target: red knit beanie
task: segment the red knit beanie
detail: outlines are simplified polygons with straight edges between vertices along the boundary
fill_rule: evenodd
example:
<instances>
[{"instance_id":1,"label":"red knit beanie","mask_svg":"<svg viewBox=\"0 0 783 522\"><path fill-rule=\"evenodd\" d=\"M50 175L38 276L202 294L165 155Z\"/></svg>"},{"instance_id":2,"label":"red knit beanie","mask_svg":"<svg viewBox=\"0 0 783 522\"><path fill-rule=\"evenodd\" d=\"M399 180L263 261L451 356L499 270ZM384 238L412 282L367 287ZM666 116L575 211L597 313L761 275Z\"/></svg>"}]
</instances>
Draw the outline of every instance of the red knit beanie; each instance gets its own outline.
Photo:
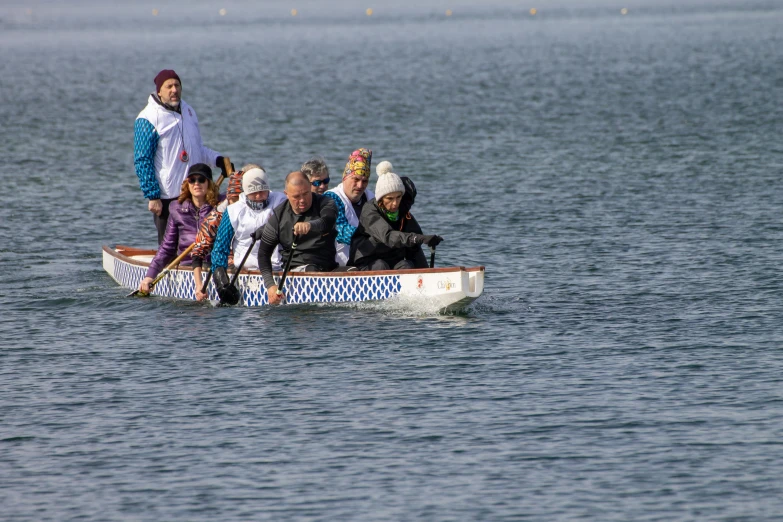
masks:
<instances>
[{"instance_id":1,"label":"red knit beanie","mask_svg":"<svg viewBox=\"0 0 783 522\"><path fill-rule=\"evenodd\" d=\"M159 93L163 85L166 81L170 79L174 79L178 80L181 85L181 81L177 73L173 70L167 69L159 72L157 76L155 77L154 82L156 86L156 93Z\"/></svg>"}]
</instances>

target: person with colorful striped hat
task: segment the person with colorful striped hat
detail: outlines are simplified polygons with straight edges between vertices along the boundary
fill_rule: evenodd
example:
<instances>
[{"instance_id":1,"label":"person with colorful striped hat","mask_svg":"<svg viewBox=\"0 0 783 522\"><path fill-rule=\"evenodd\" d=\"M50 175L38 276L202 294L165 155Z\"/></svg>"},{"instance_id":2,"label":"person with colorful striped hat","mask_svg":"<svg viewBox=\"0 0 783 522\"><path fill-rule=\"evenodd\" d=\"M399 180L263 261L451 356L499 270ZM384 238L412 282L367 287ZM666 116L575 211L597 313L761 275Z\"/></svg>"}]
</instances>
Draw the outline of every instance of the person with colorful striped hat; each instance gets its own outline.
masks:
<instances>
[{"instance_id":1,"label":"person with colorful striped hat","mask_svg":"<svg viewBox=\"0 0 783 522\"><path fill-rule=\"evenodd\" d=\"M337 237L335 243L336 254L335 260L339 266L343 267L347 265L350 252L351 239L359 223L359 218L363 205L376 196L368 188L371 172L372 150L364 148L360 148L352 152L344 170L341 183L333 189L328 191L324 195L333 199L337 205L338 215L336 225Z\"/></svg>"}]
</instances>

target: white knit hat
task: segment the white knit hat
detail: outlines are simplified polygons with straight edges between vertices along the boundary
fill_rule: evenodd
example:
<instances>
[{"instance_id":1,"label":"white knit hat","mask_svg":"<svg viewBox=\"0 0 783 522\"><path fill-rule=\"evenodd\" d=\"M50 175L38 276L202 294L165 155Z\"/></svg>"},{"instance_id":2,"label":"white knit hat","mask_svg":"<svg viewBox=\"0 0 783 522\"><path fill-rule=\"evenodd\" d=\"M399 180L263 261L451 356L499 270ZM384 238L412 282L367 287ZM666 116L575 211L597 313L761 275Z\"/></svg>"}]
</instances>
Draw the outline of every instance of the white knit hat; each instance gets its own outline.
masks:
<instances>
[{"instance_id":1,"label":"white knit hat","mask_svg":"<svg viewBox=\"0 0 783 522\"><path fill-rule=\"evenodd\" d=\"M250 194L263 191L270 191L270 188L267 175L264 170L257 168L252 168L243 174L242 179L242 186L244 194Z\"/></svg>"},{"instance_id":2,"label":"white knit hat","mask_svg":"<svg viewBox=\"0 0 783 522\"><path fill-rule=\"evenodd\" d=\"M375 188L375 195L376 201L380 201L385 195L396 192L400 192L404 194L405 190L403 183L398 175L392 172L392 164L388 161L383 161L376 166L376 170L378 177Z\"/></svg>"}]
</instances>

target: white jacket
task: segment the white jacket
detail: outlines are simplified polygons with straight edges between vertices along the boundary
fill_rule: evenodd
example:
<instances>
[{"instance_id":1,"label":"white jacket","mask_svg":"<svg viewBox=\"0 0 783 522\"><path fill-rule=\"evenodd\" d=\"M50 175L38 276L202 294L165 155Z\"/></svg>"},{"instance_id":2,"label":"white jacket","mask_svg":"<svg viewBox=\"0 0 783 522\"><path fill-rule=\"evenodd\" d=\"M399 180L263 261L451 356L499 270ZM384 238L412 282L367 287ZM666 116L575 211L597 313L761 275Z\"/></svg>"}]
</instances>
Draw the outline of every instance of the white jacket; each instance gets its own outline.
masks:
<instances>
[{"instance_id":1,"label":"white jacket","mask_svg":"<svg viewBox=\"0 0 783 522\"><path fill-rule=\"evenodd\" d=\"M345 208L345 218L352 227L358 227L359 223L359 218L354 211L352 203L344 191L343 184L341 183L336 187L328 191L337 195L341 200ZM336 254L335 259L339 266L346 266L349 258L350 250L350 245L335 241ZM368 202L375 197L371 190L366 189L365 193Z\"/></svg>"},{"instance_id":2,"label":"white jacket","mask_svg":"<svg viewBox=\"0 0 783 522\"><path fill-rule=\"evenodd\" d=\"M267 206L262 210L256 211L247 206L247 196L241 192L238 203L227 206L228 216L234 231L234 238L232 246L234 254L234 265L238 266L252 242L252 233L267 222L272 213L274 208L286 200L285 194L278 192L270 191ZM258 241L245 262L244 268L258 270ZM275 249L272 258L273 270L281 270L282 264L279 249Z\"/></svg>"},{"instance_id":3,"label":"white jacket","mask_svg":"<svg viewBox=\"0 0 783 522\"><path fill-rule=\"evenodd\" d=\"M154 168L161 192L161 199L171 199L179 196L182 183L185 179L189 166L199 163L204 163L216 168L216 158L219 154L203 145L195 110L184 101L180 101L181 114L165 108L150 95L147 106L138 114L137 119L142 118L150 122L158 134L159 138L154 160ZM180 160L180 155L184 147L189 157L187 163Z\"/></svg>"}]
</instances>

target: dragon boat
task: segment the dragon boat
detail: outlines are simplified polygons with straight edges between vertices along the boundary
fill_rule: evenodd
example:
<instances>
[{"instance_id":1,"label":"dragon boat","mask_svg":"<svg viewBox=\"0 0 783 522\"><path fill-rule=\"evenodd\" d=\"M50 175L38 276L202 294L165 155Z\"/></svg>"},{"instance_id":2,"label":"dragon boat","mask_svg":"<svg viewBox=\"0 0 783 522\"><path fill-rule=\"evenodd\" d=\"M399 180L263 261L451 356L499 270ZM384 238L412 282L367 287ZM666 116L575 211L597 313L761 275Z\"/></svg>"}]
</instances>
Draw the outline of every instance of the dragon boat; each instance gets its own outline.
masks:
<instances>
[{"instance_id":1,"label":"dragon boat","mask_svg":"<svg viewBox=\"0 0 783 522\"><path fill-rule=\"evenodd\" d=\"M298 305L305 304L397 301L410 304L419 303L436 309L440 312L456 312L465 308L482 294L484 285L484 266L468 267L457 267L379 271L325 272L289 273L285 281L286 305ZM138 288L156 251L117 245L103 247L103 268L121 286L131 289ZM195 301L195 294L192 270L189 266L177 266L155 285L152 295L183 300ZM236 283L241 295L240 305L255 307L268 305L268 297L260 272L252 270L241 270ZM209 282L209 300L218 300L214 284ZM276 280L281 276L277 272Z\"/></svg>"}]
</instances>

